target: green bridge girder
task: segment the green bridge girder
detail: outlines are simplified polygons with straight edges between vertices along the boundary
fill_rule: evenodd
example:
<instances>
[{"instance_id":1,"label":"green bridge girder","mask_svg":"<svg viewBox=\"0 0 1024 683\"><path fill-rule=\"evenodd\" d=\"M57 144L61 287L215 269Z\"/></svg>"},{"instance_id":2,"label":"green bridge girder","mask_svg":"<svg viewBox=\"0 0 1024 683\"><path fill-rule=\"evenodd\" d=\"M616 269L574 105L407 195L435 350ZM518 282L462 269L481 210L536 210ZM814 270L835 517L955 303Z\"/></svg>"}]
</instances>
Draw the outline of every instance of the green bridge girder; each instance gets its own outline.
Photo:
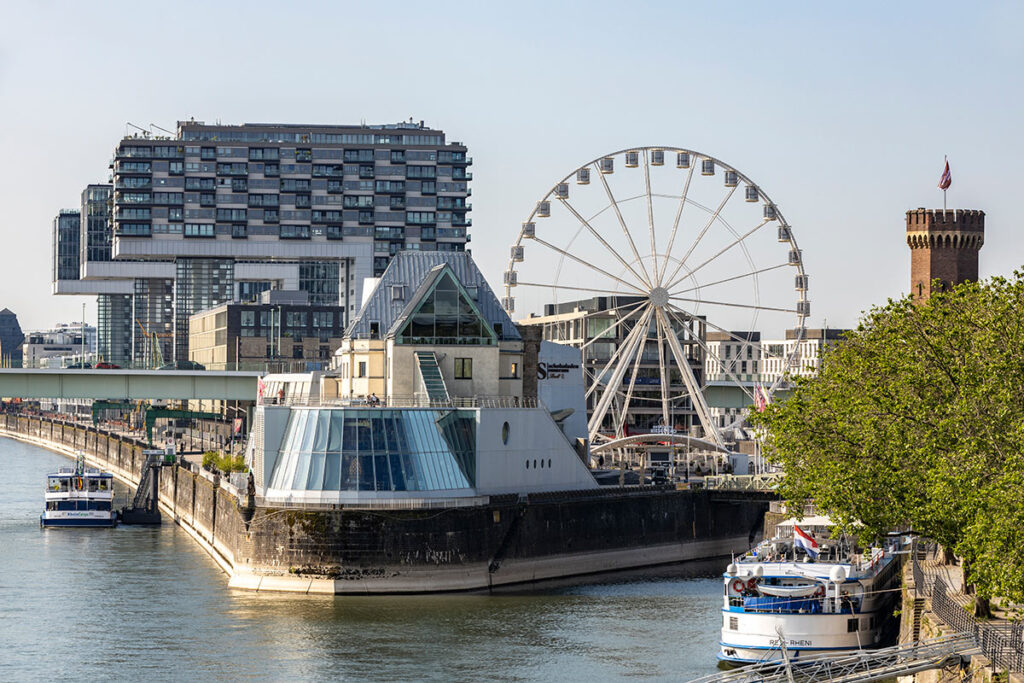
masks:
<instances>
[{"instance_id":1,"label":"green bridge girder","mask_svg":"<svg viewBox=\"0 0 1024 683\"><path fill-rule=\"evenodd\" d=\"M23 369L0 369L0 397L30 399L99 399L111 401L128 401L157 399L178 400L229 400L256 401L258 379L262 373L251 371L185 371L66 369Z\"/></svg>"}]
</instances>

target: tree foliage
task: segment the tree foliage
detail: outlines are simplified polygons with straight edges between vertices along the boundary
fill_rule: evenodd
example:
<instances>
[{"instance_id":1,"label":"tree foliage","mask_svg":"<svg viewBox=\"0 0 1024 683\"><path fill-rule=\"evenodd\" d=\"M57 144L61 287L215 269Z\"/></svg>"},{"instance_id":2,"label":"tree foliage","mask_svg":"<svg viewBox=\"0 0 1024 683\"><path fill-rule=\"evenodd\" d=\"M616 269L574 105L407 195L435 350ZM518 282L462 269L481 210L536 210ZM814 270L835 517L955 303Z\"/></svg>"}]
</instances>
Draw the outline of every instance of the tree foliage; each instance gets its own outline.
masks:
<instances>
[{"instance_id":1,"label":"tree foliage","mask_svg":"<svg viewBox=\"0 0 1024 683\"><path fill-rule=\"evenodd\" d=\"M767 429L766 453L785 470L782 495L794 503L813 502L843 526L858 520L869 535L907 526L944 544L963 558L967 577L983 598L1000 595L1024 601L1024 340L1024 274L1018 272L1011 278L964 284L932 296L927 304L917 306L908 297L868 311L857 329L825 354L817 377L799 380L791 395L754 417L755 423Z\"/></svg>"}]
</instances>

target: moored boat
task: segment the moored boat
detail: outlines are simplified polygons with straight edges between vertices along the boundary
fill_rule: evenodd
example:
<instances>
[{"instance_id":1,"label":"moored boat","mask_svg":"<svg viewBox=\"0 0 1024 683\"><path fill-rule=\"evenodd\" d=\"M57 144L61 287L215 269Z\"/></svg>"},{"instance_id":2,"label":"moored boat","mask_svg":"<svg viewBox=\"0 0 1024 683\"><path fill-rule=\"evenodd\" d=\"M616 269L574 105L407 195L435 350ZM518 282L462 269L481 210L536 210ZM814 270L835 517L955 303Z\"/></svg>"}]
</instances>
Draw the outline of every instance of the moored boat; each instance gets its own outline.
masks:
<instances>
[{"instance_id":1,"label":"moored boat","mask_svg":"<svg viewBox=\"0 0 1024 683\"><path fill-rule=\"evenodd\" d=\"M732 664L744 664L787 659L796 663L801 659L879 646L898 596L902 555L898 538L867 549L858 548L853 539L829 537L833 523L826 517L816 516L801 521L790 519L778 524L776 537L762 542L745 555L729 565L724 576L723 618L719 659Z\"/></svg>"},{"instance_id":2,"label":"moored boat","mask_svg":"<svg viewBox=\"0 0 1024 683\"><path fill-rule=\"evenodd\" d=\"M45 496L45 508L40 518L41 527L112 527L117 525L117 514L113 507L113 474L85 466L84 455L80 453L77 458L75 467L63 467L48 475Z\"/></svg>"}]
</instances>

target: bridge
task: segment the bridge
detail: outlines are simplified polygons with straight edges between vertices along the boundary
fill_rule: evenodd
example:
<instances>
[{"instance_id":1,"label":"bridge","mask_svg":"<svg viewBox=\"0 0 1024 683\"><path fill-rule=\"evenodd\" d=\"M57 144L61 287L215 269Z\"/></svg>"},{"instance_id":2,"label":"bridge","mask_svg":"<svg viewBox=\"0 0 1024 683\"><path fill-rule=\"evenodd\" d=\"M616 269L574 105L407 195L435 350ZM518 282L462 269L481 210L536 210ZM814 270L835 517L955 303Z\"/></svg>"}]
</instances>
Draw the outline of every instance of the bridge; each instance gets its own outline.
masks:
<instances>
[{"instance_id":1,"label":"bridge","mask_svg":"<svg viewBox=\"0 0 1024 683\"><path fill-rule=\"evenodd\" d=\"M797 664L786 661L757 664L696 679L690 683L750 683L759 682L798 683L823 680L846 683L880 681L956 664L969 655L980 653L980 648L974 634L967 632L885 648L859 651L853 655L800 658Z\"/></svg>"},{"instance_id":2,"label":"bridge","mask_svg":"<svg viewBox=\"0 0 1024 683\"><path fill-rule=\"evenodd\" d=\"M146 370L102 369L23 369L0 369L0 397L31 399L100 399L128 401L154 399L181 400L257 400L258 380L262 373L251 371Z\"/></svg>"}]
</instances>

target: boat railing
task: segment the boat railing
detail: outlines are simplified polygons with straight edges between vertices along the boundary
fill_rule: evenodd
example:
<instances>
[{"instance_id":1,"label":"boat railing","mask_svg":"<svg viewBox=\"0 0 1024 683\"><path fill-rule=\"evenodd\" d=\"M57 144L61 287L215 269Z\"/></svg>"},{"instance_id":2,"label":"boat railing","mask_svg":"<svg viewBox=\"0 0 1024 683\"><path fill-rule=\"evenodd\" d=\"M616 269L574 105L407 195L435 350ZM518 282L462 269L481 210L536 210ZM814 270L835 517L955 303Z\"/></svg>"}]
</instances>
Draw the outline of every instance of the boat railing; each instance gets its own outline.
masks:
<instances>
[{"instance_id":1,"label":"boat railing","mask_svg":"<svg viewBox=\"0 0 1024 683\"><path fill-rule=\"evenodd\" d=\"M744 612L753 613L794 614L856 614L861 612L861 598L841 597L837 599L832 596L801 598L766 596L730 596L729 601L729 607L742 608Z\"/></svg>"}]
</instances>

